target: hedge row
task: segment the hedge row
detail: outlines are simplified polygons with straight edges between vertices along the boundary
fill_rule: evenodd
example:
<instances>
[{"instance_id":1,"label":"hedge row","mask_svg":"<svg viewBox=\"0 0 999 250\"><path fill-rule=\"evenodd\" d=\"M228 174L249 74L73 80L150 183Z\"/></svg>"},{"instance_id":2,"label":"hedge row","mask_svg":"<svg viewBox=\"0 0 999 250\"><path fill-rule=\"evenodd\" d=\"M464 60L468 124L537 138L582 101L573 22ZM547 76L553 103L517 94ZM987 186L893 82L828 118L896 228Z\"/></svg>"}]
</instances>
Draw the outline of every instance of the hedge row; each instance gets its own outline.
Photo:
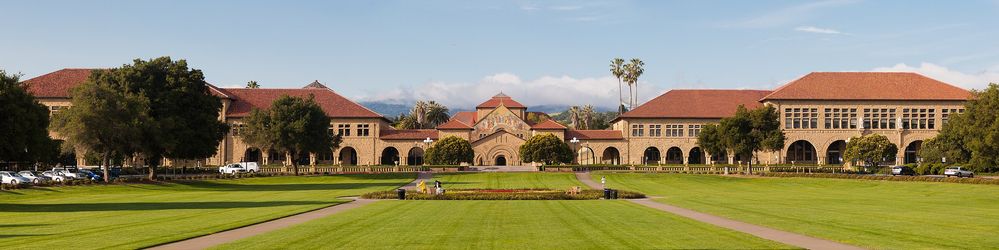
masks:
<instances>
[{"instance_id":1,"label":"hedge row","mask_svg":"<svg viewBox=\"0 0 999 250\"><path fill-rule=\"evenodd\" d=\"M449 190L444 194L438 195L414 192L410 191L406 193L406 200L596 200L603 197L603 190L583 190L578 194L569 194L565 191L559 190L533 190L522 192L486 192L486 190L464 189L458 189L454 190ZM361 197L367 199L398 199L397 191L392 190L390 191L382 191L363 194ZM645 198L645 194L624 190L618 190L618 199L632 199Z\"/></svg>"},{"instance_id":2,"label":"hedge row","mask_svg":"<svg viewBox=\"0 0 999 250\"><path fill-rule=\"evenodd\" d=\"M999 179L985 178L948 178L921 176L895 176L873 175L840 174L818 173L809 174L807 173L786 173L772 172L770 173L761 173L760 176L773 177L797 177L820 178L852 179L867 180L901 181L924 182L966 183L967 184L986 184L999 185Z\"/></svg>"}]
</instances>

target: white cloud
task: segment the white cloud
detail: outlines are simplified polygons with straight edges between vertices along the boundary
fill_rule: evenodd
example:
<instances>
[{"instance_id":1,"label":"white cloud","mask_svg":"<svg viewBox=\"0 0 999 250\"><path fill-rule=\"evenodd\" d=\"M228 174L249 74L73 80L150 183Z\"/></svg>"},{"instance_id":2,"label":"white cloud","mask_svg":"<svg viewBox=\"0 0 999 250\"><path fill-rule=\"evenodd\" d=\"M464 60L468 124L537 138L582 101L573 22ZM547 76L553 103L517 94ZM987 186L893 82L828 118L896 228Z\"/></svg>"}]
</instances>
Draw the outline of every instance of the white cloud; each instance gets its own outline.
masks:
<instances>
[{"instance_id":1,"label":"white cloud","mask_svg":"<svg viewBox=\"0 0 999 250\"><path fill-rule=\"evenodd\" d=\"M577 5L568 5L566 6L556 6L550 7L550 9L558 11L572 11L581 9L584 7Z\"/></svg>"},{"instance_id":2,"label":"white cloud","mask_svg":"<svg viewBox=\"0 0 999 250\"><path fill-rule=\"evenodd\" d=\"M990 82L995 83L999 83L999 65L976 73L966 73L950 69L936 64L923 62L918 67L912 66L902 63L889 67L882 67L873 69L872 71L881 72L915 72L941 81L959 86L968 89L982 89L987 86Z\"/></svg>"},{"instance_id":3,"label":"white cloud","mask_svg":"<svg viewBox=\"0 0 999 250\"><path fill-rule=\"evenodd\" d=\"M831 29L820 28L812 26L801 26L796 28L795 27L795 31L805 32L809 33L830 34L840 35L841 34L846 34L837 30Z\"/></svg>"},{"instance_id":4,"label":"white cloud","mask_svg":"<svg viewBox=\"0 0 999 250\"><path fill-rule=\"evenodd\" d=\"M457 83L431 82L411 87L403 87L388 91L375 92L358 98L362 101L377 101L401 103L406 103L416 100L434 100L442 103L454 109L470 109L500 92L507 94L516 100L528 106L545 105L583 105L588 104L600 107L613 108L618 104L618 83L616 78L610 76L600 77L577 78L569 76L545 76L530 80L524 80L515 74L507 73L499 73L484 77L477 82L471 83ZM643 102L663 93L663 89L646 82L640 82L639 100ZM625 98L627 98L627 86L624 86Z\"/></svg>"},{"instance_id":5,"label":"white cloud","mask_svg":"<svg viewBox=\"0 0 999 250\"><path fill-rule=\"evenodd\" d=\"M827 0L825 1L813 2L795 5L780 9L752 18L731 24L725 26L748 28L763 28L774 27L796 22L806 19L812 16L814 12L825 8L834 7L856 3L859 0Z\"/></svg>"},{"instance_id":6,"label":"white cloud","mask_svg":"<svg viewBox=\"0 0 999 250\"><path fill-rule=\"evenodd\" d=\"M522 10L530 12L535 11L541 9L535 5L531 4L524 4L526 5L521 5L520 8Z\"/></svg>"}]
</instances>

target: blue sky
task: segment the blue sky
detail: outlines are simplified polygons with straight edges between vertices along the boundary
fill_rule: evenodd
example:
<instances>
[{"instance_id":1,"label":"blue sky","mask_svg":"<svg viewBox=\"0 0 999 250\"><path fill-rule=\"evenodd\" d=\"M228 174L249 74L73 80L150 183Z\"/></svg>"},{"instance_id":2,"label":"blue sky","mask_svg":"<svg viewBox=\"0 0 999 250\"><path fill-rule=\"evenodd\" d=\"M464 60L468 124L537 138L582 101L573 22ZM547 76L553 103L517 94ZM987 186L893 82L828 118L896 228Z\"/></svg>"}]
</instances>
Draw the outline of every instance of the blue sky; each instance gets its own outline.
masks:
<instances>
[{"instance_id":1,"label":"blue sky","mask_svg":"<svg viewBox=\"0 0 999 250\"><path fill-rule=\"evenodd\" d=\"M114 67L141 58L164 56L187 59L193 67L204 70L210 83L222 86L240 86L253 79L268 87L300 87L316 79L355 100L392 100L435 99L451 106L471 106L501 90L526 104L590 104L609 107L617 102L617 83L608 73L608 63L612 57L641 58L646 62L646 72L639 83L642 101L674 88L734 88L769 89L813 71L914 71L967 88L980 88L990 81L999 81L999 1L886 1L834 0L826 1L408 1L25 1L3 3L0 19L5 35L0 42L0 69L22 73L28 78L63 68Z\"/></svg>"}]
</instances>

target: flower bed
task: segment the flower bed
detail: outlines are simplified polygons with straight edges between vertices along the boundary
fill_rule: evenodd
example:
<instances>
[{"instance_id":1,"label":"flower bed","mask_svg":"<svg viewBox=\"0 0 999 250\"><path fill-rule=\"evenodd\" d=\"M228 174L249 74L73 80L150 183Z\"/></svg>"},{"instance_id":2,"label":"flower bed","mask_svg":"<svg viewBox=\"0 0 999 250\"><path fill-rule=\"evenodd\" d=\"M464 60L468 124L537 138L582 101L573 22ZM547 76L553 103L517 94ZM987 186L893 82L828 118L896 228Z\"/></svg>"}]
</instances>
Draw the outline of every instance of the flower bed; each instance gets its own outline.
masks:
<instances>
[{"instance_id":1,"label":"flower bed","mask_svg":"<svg viewBox=\"0 0 999 250\"><path fill-rule=\"evenodd\" d=\"M603 190L582 190L577 194L572 194L563 190L541 189L456 189L452 190L448 190L443 194L439 195L433 194L420 193L413 191L407 191L406 196L406 200L596 200L603 197ZM367 199L398 199L397 191L391 190L389 191L382 191L363 194L361 197ZM618 190L618 199L630 199L645 198L644 194L630 191Z\"/></svg>"}]
</instances>

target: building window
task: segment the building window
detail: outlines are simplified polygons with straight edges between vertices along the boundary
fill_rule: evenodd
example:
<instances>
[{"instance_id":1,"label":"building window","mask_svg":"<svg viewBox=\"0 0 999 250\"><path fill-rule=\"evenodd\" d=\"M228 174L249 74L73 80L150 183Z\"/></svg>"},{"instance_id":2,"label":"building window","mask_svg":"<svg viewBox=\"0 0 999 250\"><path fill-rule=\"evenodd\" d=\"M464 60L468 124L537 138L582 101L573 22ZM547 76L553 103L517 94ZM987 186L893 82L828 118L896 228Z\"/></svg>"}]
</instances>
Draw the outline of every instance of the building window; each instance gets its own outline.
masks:
<instances>
[{"instance_id":1,"label":"building window","mask_svg":"<svg viewBox=\"0 0 999 250\"><path fill-rule=\"evenodd\" d=\"M648 133L650 137L661 137L662 135L662 125L660 124L652 124L654 125L649 125L649 133Z\"/></svg>"},{"instance_id":2,"label":"building window","mask_svg":"<svg viewBox=\"0 0 999 250\"><path fill-rule=\"evenodd\" d=\"M865 108L863 117L864 125L864 129L895 129L897 125L896 124L896 109L892 108Z\"/></svg>"},{"instance_id":3,"label":"building window","mask_svg":"<svg viewBox=\"0 0 999 250\"><path fill-rule=\"evenodd\" d=\"M857 108L825 108L823 116L824 116L824 129L856 129L857 125L856 119L857 117Z\"/></svg>"},{"instance_id":4,"label":"building window","mask_svg":"<svg viewBox=\"0 0 999 250\"><path fill-rule=\"evenodd\" d=\"M358 124L357 127L357 136L364 137L369 136L370 126L370 124Z\"/></svg>"},{"instance_id":5,"label":"building window","mask_svg":"<svg viewBox=\"0 0 999 250\"><path fill-rule=\"evenodd\" d=\"M785 116L785 128L802 129L814 129L818 128L818 112L817 108L786 108L784 116Z\"/></svg>"},{"instance_id":6,"label":"building window","mask_svg":"<svg viewBox=\"0 0 999 250\"><path fill-rule=\"evenodd\" d=\"M683 132L684 126L682 125L667 125L666 128L666 137L681 137L683 136Z\"/></svg>"},{"instance_id":7,"label":"building window","mask_svg":"<svg viewBox=\"0 0 999 250\"><path fill-rule=\"evenodd\" d=\"M337 127L337 134L344 137L349 137L351 133L350 132L351 125L349 124L338 124Z\"/></svg>"},{"instance_id":8,"label":"building window","mask_svg":"<svg viewBox=\"0 0 999 250\"><path fill-rule=\"evenodd\" d=\"M902 110L902 129L935 129L935 109L911 108L912 109L907 108ZM962 110L957 111L960 113Z\"/></svg>"},{"instance_id":9,"label":"building window","mask_svg":"<svg viewBox=\"0 0 999 250\"><path fill-rule=\"evenodd\" d=\"M644 125L632 125L632 136L635 137L639 137L643 136L643 133Z\"/></svg>"},{"instance_id":10,"label":"building window","mask_svg":"<svg viewBox=\"0 0 999 250\"><path fill-rule=\"evenodd\" d=\"M691 137L696 137L698 136L701 129L702 125L688 125L688 135Z\"/></svg>"},{"instance_id":11,"label":"building window","mask_svg":"<svg viewBox=\"0 0 999 250\"><path fill-rule=\"evenodd\" d=\"M963 113L963 109L941 109L942 114L941 115L942 120L942 124L946 124L948 121L951 115L959 114Z\"/></svg>"}]
</instances>

